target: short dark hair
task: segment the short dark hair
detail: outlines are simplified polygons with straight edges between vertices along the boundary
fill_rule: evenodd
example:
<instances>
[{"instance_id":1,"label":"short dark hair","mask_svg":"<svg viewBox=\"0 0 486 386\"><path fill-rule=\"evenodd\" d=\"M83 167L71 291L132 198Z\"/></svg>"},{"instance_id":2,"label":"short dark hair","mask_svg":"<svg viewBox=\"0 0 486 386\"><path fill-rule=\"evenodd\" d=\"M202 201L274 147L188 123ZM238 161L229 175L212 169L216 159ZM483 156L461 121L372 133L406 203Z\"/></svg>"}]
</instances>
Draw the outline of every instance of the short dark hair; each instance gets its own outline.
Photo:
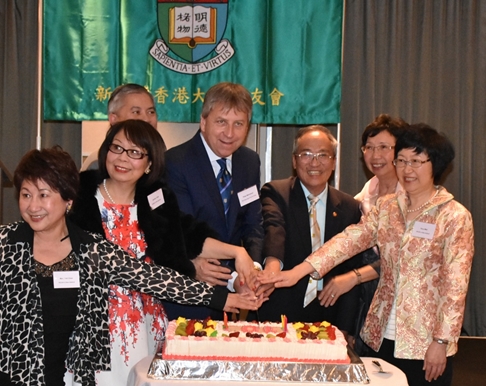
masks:
<instances>
[{"instance_id":1,"label":"short dark hair","mask_svg":"<svg viewBox=\"0 0 486 386\"><path fill-rule=\"evenodd\" d=\"M396 118L391 116L387 114L380 114L369 124L366 127L362 134L362 146L365 146L369 137L373 137L379 134L380 132L387 131L393 136L397 139L409 125L401 117Z\"/></svg>"},{"instance_id":2,"label":"short dark hair","mask_svg":"<svg viewBox=\"0 0 486 386\"><path fill-rule=\"evenodd\" d=\"M63 200L67 201L75 199L79 188L79 173L75 163L69 154L63 150L60 146L55 146L51 148L46 148L39 150L35 149L28 152L21 159L14 173L14 183L18 199L20 192L22 183L26 180L35 184L39 179L48 184L51 189L59 193Z\"/></svg>"},{"instance_id":3,"label":"short dark hair","mask_svg":"<svg viewBox=\"0 0 486 386\"><path fill-rule=\"evenodd\" d=\"M311 126L306 126L299 129L294 137L293 154L296 154L298 146L298 140L304 135L309 132L318 131L322 132L322 133L326 134L331 143L334 152L334 156L336 156L337 152L338 143L336 139L328 128L322 125L309 125Z\"/></svg>"},{"instance_id":4,"label":"short dark hair","mask_svg":"<svg viewBox=\"0 0 486 386\"><path fill-rule=\"evenodd\" d=\"M207 118L212 109L218 104L221 104L226 111L233 109L237 111L246 113L248 116L248 122L250 123L252 112L253 102L250 94L246 88L239 84L227 82L221 82L211 87L205 95L201 115L203 118Z\"/></svg>"},{"instance_id":5,"label":"short dark hair","mask_svg":"<svg viewBox=\"0 0 486 386\"><path fill-rule=\"evenodd\" d=\"M440 181L442 175L455 157L455 153L453 145L447 137L425 123L411 124L408 129L399 137L395 146L395 159L400 151L404 149L412 149L418 154L426 153L432 164L432 172L435 185Z\"/></svg>"},{"instance_id":6,"label":"short dark hair","mask_svg":"<svg viewBox=\"0 0 486 386\"><path fill-rule=\"evenodd\" d=\"M165 142L159 132L147 122L140 120L128 120L118 122L111 126L107 133L98 153L98 160L99 170L102 178L110 178L106 168L106 158L111 144L115 136L122 130L127 138L129 140L139 147L143 149L148 153L148 157L152 164L150 168L151 172L142 176L137 183L143 186L148 186L161 179L163 175L165 167L165 163L164 154L166 150Z\"/></svg>"},{"instance_id":7,"label":"short dark hair","mask_svg":"<svg viewBox=\"0 0 486 386\"><path fill-rule=\"evenodd\" d=\"M123 101L126 95L134 93L137 94L145 94L149 96L154 104L155 105L154 99L152 94L144 87L140 85L133 83L130 83L118 86L112 93L109 99L108 104L108 114L115 113L120 109L123 104Z\"/></svg>"}]
</instances>

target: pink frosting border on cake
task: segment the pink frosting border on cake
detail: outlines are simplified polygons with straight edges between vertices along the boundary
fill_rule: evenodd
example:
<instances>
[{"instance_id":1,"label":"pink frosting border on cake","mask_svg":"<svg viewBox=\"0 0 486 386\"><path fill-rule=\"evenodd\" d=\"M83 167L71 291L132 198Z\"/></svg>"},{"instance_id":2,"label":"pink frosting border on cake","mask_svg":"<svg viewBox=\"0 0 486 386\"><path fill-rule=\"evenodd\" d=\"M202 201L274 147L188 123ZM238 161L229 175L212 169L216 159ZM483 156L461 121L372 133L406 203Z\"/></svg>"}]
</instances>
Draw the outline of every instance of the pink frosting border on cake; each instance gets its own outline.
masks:
<instances>
[{"instance_id":1,"label":"pink frosting border on cake","mask_svg":"<svg viewBox=\"0 0 486 386\"><path fill-rule=\"evenodd\" d=\"M273 361L280 362L303 363L330 364L350 364L350 360L349 356L346 360L313 360L309 359L305 360L298 358L291 358L269 357L262 358L254 357L250 358L244 357L228 357L216 355L216 356L199 357L197 358L191 356L173 355L169 355L163 354L163 359L170 360L205 360L224 361L247 362L266 362Z\"/></svg>"}]
</instances>

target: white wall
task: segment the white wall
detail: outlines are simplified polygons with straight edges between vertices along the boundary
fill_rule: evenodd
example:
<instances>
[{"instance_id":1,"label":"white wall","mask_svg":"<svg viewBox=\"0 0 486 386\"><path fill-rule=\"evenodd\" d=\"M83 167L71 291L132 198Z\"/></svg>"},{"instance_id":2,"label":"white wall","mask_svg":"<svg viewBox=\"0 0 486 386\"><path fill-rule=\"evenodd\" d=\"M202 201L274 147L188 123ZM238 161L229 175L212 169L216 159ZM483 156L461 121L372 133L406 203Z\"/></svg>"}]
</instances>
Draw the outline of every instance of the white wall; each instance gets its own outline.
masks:
<instances>
[{"instance_id":1,"label":"white wall","mask_svg":"<svg viewBox=\"0 0 486 386\"><path fill-rule=\"evenodd\" d=\"M83 160L93 152L98 151L99 147L104 140L106 132L109 127L108 121L82 121L82 154ZM198 124L182 123L172 123L158 122L158 130L161 134L168 148L172 147L185 141L192 137L198 129Z\"/></svg>"},{"instance_id":2,"label":"white wall","mask_svg":"<svg viewBox=\"0 0 486 386\"><path fill-rule=\"evenodd\" d=\"M97 152L105 137L106 132L109 127L109 121L82 121L82 162L93 152ZM199 128L199 123L194 123L158 122L158 130L164 139L167 148L171 148L192 138ZM246 144L250 148L256 151L260 154L262 161L262 182L266 181L265 174L265 157L261 154L265 152L265 137L260 141L259 134L259 128L255 125L251 125ZM263 140L263 144L259 145L262 141Z\"/></svg>"}]
</instances>

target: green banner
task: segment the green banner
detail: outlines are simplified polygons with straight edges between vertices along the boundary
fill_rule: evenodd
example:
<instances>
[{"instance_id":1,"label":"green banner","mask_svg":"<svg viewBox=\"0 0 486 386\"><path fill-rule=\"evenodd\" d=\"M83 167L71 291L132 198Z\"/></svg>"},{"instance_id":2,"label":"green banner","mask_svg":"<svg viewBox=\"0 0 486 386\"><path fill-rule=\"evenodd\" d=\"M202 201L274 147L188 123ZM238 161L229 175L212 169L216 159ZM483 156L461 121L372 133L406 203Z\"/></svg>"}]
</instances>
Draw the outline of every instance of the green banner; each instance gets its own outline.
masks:
<instances>
[{"instance_id":1,"label":"green banner","mask_svg":"<svg viewBox=\"0 0 486 386\"><path fill-rule=\"evenodd\" d=\"M155 97L159 121L198 122L204 94L213 85L222 81L241 83L249 90L254 100L252 123L286 124L336 123L340 121L341 79L341 51L343 0L208 0L204 1L162 0L44 0L44 56L43 60L44 120L106 120L107 101L115 87L124 83L137 83L145 86Z\"/></svg>"}]
</instances>

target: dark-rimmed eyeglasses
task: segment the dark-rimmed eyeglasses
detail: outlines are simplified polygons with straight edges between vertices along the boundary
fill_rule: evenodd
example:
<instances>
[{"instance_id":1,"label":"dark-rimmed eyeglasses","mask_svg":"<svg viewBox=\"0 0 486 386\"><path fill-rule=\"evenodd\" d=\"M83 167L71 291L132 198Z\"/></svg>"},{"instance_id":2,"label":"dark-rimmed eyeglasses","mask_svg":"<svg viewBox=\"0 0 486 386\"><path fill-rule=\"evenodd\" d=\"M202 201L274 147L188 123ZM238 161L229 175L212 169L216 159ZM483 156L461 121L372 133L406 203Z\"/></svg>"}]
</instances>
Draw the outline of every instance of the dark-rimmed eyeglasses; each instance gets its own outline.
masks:
<instances>
[{"instance_id":1,"label":"dark-rimmed eyeglasses","mask_svg":"<svg viewBox=\"0 0 486 386\"><path fill-rule=\"evenodd\" d=\"M148 154L136 149L126 149L120 146L121 145L113 144L114 143L110 144L108 149L113 153L117 154L121 154L124 152L126 152L128 156L129 157L133 159L142 159L146 156L148 156Z\"/></svg>"},{"instance_id":2,"label":"dark-rimmed eyeglasses","mask_svg":"<svg viewBox=\"0 0 486 386\"><path fill-rule=\"evenodd\" d=\"M398 168L403 168L407 165L413 168L419 168L425 163L429 162L430 160L431 159L423 160L413 159L409 161L408 161L404 159L398 158L394 160L393 159L393 164Z\"/></svg>"},{"instance_id":3,"label":"dark-rimmed eyeglasses","mask_svg":"<svg viewBox=\"0 0 486 386\"><path fill-rule=\"evenodd\" d=\"M375 151L379 153L381 153L388 152L394 148L395 148L395 146L387 145L378 145L376 146L366 145L361 147L361 151L364 153L371 153Z\"/></svg>"},{"instance_id":4,"label":"dark-rimmed eyeglasses","mask_svg":"<svg viewBox=\"0 0 486 386\"><path fill-rule=\"evenodd\" d=\"M319 153L306 152L302 152L298 154L295 154L302 162L306 163L310 163L315 158L319 163L323 164L334 158L334 155L330 155L327 153L323 152Z\"/></svg>"}]
</instances>

